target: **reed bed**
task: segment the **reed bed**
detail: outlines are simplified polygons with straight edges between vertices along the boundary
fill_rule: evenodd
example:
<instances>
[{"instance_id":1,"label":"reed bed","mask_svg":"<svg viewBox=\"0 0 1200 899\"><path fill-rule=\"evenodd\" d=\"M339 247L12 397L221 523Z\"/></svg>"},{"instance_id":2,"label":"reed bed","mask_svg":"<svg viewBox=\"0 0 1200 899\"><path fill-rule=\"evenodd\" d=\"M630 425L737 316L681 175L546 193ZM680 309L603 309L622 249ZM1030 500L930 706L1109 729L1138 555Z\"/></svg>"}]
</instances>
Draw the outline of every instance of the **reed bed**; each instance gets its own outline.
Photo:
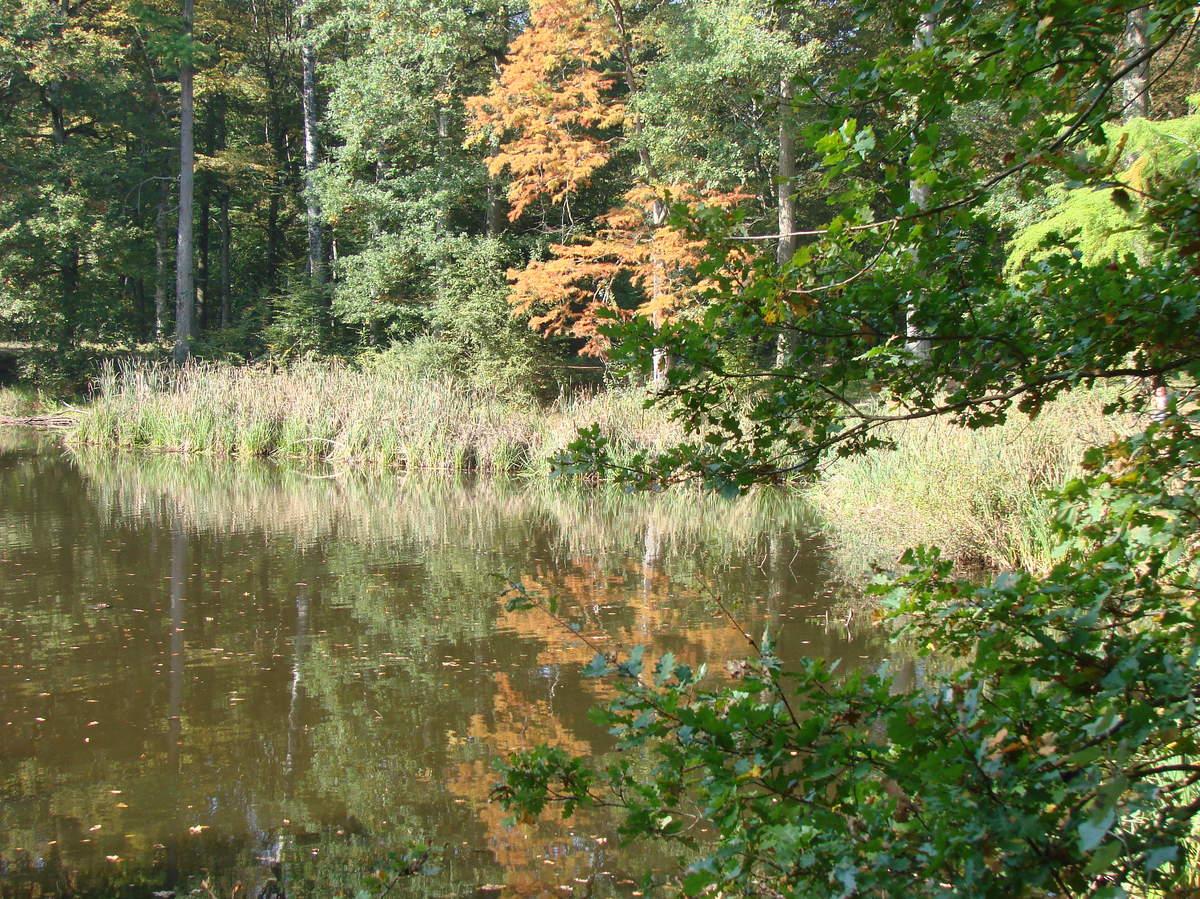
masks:
<instances>
[{"instance_id":1,"label":"reed bed","mask_svg":"<svg viewBox=\"0 0 1200 899\"><path fill-rule=\"evenodd\" d=\"M68 438L74 443L114 447L135 447L211 456L256 457L328 462L337 466L501 472L547 472L581 427L596 423L610 438L619 458L641 449L656 450L681 439L680 431L662 415L643 408L643 394L628 389L566 396L546 406L504 395L499 391L442 378L414 378L408 374L376 368L367 372L342 363L302 363L288 368L197 363L180 368L144 363L105 366L97 380L92 399Z\"/></svg>"},{"instance_id":2,"label":"reed bed","mask_svg":"<svg viewBox=\"0 0 1200 899\"><path fill-rule=\"evenodd\" d=\"M962 565L999 569L1045 570L1050 565L1055 505L1045 494L1077 476L1083 452L1089 446L1105 443L1131 427L1132 419L1104 414L1105 396L1099 392L1079 390L1050 403L1035 419L1014 412L1004 424L975 432L938 418L893 425L887 434L897 445L859 457L836 460L808 495L825 520L828 533L846 568L862 570L894 562L905 549L921 544L938 546L944 555Z\"/></svg>"},{"instance_id":3,"label":"reed bed","mask_svg":"<svg viewBox=\"0 0 1200 899\"><path fill-rule=\"evenodd\" d=\"M0 386L0 419L7 418L22 418L37 415L45 409L48 404L45 398L32 388L19 386Z\"/></svg>"},{"instance_id":4,"label":"reed bed","mask_svg":"<svg viewBox=\"0 0 1200 899\"><path fill-rule=\"evenodd\" d=\"M547 406L448 378L416 378L409 372L376 367L366 371L329 361L282 368L196 363L181 368L145 363L106 366L69 439L75 445L145 448L215 457L270 458L332 464L335 468L468 471L545 474L582 427L598 423L620 463L641 450L653 452L680 442L685 436L661 411L645 409L643 392L625 388L565 396ZM896 448L833 461L823 478L808 490L808 499L822 519L842 570L852 575L893 563L905 548L919 544L939 545L944 555L967 567L1044 569L1049 566L1054 508L1045 493L1075 476L1084 447L1107 441L1132 426L1130 420L1104 415L1105 397L1096 391L1077 391L1051 404L1034 420L1016 413L1003 425L974 432L937 419L894 425L888 433Z\"/></svg>"}]
</instances>

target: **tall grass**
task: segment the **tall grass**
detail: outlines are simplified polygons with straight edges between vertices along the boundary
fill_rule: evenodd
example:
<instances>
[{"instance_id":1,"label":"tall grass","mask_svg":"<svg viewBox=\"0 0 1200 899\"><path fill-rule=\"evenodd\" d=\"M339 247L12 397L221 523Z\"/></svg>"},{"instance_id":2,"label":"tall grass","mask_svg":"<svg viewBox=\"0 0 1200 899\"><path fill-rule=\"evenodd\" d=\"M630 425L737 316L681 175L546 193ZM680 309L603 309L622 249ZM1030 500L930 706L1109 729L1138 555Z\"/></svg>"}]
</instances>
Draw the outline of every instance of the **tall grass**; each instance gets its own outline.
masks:
<instances>
[{"instance_id":1,"label":"tall grass","mask_svg":"<svg viewBox=\"0 0 1200 899\"><path fill-rule=\"evenodd\" d=\"M23 418L33 416L44 410L47 405L47 400L31 387L18 385L16 386L0 386L0 418Z\"/></svg>"},{"instance_id":2,"label":"tall grass","mask_svg":"<svg viewBox=\"0 0 1200 899\"><path fill-rule=\"evenodd\" d=\"M571 395L545 407L489 389L440 378L420 378L379 367L365 372L342 363L303 363L285 369L200 363L179 368L143 363L104 366L97 382L93 401L83 412L69 439L74 443L118 447L139 447L215 456L267 457L324 461L337 465L383 468L512 471L545 471L582 426L598 423L619 455L664 447L680 439L681 433L661 415L643 409L643 394L619 390Z\"/></svg>"},{"instance_id":3,"label":"tall grass","mask_svg":"<svg viewBox=\"0 0 1200 899\"><path fill-rule=\"evenodd\" d=\"M619 463L640 450L656 451L680 441L686 436L661 411L645 409L641 391L622 389L566 396L546 406L484 387L382 367L364 370L329 361L281 368L200 363L179 368L142 362L103 368L93 399L68 437L73 443L114 447L142 447L208 456L265 457L330 463L342 467L545 473L582 427L596 423L609 438ZM893 425L888 433L897 447L856 458L836 460L808 495L826 524L842 568L850 573L893 562L905 548L921 543L939 545L947 556L967 566L1046 568L1049 562L1053 508L1043 494L1077 474L1083 448L1110 440L1130 424L1103 414L1104 396L1079 390L1052 403L1034 420L1015 413L1004 425L974 432L937 419Z\"/></svg>"},{"instance_id":4,"label":"tall grass","mask_svg":"<svg viewBox=\"0 0 1200 899\"><path fill-rule=\"evenodd\" d=\"M1129 420L1104 415L1104 398L1099 392L1079 390L1051 403L1034 420L1015 412L1005 424L974 432L943 420L931 419L893 425L887 433L896 448L876 451L862 457L836 460L809 496L827 523L828 532L845 566L864 570L872 565L892 563L904 549L918 544L939 545L944 555L965 565L1042 570L1049 567L1054 507L1044 494L1077 475L1084 448L1109 440L1130 426Z\"/></svg>"}]
</instances>

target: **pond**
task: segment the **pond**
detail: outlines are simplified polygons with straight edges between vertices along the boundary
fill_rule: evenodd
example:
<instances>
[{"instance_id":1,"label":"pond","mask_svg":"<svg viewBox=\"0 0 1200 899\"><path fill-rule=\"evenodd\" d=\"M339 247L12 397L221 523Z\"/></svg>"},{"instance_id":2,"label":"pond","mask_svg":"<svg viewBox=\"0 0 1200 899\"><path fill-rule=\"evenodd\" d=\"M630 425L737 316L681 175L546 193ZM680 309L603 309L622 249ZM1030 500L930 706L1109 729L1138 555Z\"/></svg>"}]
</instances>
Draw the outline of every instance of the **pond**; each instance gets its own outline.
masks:
<instances>
[{"instance_id":1,"label":"pond","mask_svg":"<svg viewBox=\"0 0 1200 899\"><path fill-rule=\"evenodd\" d=\"M808 512L796 500L766 493L733 503L691 494L644 497L612 492L423 476L372 478L161 456L78 455L43 437L0 428L0 896L85 895L255 895L275 867L291 899L358 894L381 864L417 841L434 848L425 872L394 886L389 896L637 896L641 875L669 863L660 847L621 846L612 821L595 814L508 826L503 810L488 800L496 758L544 740L581 753L606 750L609 738L586 713L612 694L609 685L580 677L592 653L569 629L620 652L639 644L720 673L725 661L749 655L745 638L721 605L751 634L772 626L785 659L813 655L872 665L887 649L877 632L828 612L836 599L836 580ZM500 592L514 580L536 595L559 597L563 622L537 611L506 612Z\"/></svg>"}]
</instances>

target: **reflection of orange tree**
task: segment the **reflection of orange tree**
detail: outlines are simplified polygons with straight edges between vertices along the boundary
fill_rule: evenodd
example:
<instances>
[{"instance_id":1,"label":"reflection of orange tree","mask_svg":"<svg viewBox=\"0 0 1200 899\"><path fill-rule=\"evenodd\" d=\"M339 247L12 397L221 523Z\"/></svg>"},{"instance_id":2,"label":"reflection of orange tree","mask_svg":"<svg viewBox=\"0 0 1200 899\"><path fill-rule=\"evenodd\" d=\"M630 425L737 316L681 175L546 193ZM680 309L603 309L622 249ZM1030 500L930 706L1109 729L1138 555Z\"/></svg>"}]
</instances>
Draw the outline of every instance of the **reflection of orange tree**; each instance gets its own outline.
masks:
<instances>
[{"instance_id":1,"label":"reflection of orange tree","mask_svg":"<svg viewBox=\"0 0 1200 899\"><path fill-rule=\"evenodd\" d=\"M589 662L596 651L591 644L605 650L627 650L633 646L658 644L671 650L678 661L694 666L704 663L718 666L731 659L743 658L752 650L743 634L689 578L687 584L677 584L651 559L625 560L623 570L616 574L593 558L582 557L554 566L536 564L519 579L522 586L531 597L556 597L561 613L555 617L543 611L508 611L501 605L496 626L538 640L542 645L536 660L541 665ZM607 681L589 681L598 698L609 697ZM629 590L630 581L640 581L640 591ZM618 608L624 614L606 615L603 611ZM574 638L567 628L567 620L580 636ZM759 627L759 621L746 621L745 625Z\"/></svg>"},{"instance_id":2,"label":"reflection of orange tree","mask_svg":"<svg viewBox=\"0 0 1200 899\"><path fill-rule=\"evenodd\" d=\"M477 811L486 833L486 845L505 874L508 895L533 896L549 894L555 885L586 879L594 872L594 854L601 844L585 836L575 838L552 824L558 811L548 808L539 821L505 827L506 814L498 804L489 802L488 792L496 777L485 757L462 761L447 779L447 788L456 796L466 799ZM576 754L588 754L590 746L569 731L546 700L524 697L514 686L508 675L497 671L490 713L471 716L465 738L486 746L490 756L503 757L519 749L541 743L558 746ZM588 831L586 816L572 822L577 831Z\"/></svg>"},{"instance_id":3,"label":"reflection of orange tree","mask_svg":"<svg viewBox=\"0 0 1200 899\"><path fill-rule=\"evenodd\" d=\"M540 643L535 663L546 668L588 662L596 648L625 649L639 643L671 649L679 661L695 665L705 661L718 664L745 655L749 647L743 633L715 609L710 617L707 604L695 589L679 589L658 567L656 558L649 556L615 571L592 557L580 557L554 565L536 563L520 582L530 596L559 598L560 617L543 610L508 611L501 596L496 627ZM570 836L555 828L556 809L547 809L540 820L506 828L502 808L486 800L495 777L487 761L538 744L554 745L578 756L590 753L592 747L572 729L549 700L523 692L505 672L495 672L490 711L471 715L465 735L451 735L451 744L472 743L486 748L486 755L461 762L447 781L448 790L472 803L487 835L488 847L507 874L506 886L513 895L545 895L551 884L562 884L594 874L595 854L603 845L588 834L605 827L600 813L573 818L578 836ZM612 697L608 681L587 681L597 700ZM616 620L603 612L619 603L627 613ZM642 589L630 596L630 581L641 584ZM566 624L567 616L580 637L573 636Z\"/></svg>"}]
</instances>

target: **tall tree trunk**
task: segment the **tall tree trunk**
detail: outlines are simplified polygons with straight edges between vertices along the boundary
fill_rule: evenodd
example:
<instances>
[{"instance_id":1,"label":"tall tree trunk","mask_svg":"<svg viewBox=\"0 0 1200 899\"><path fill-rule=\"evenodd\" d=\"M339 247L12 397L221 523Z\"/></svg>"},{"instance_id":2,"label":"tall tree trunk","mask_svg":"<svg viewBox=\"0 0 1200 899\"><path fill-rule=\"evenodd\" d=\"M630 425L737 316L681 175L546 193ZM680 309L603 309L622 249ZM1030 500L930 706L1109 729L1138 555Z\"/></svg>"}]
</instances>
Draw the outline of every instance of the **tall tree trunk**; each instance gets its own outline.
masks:
<instances>
[{"instance_id":1,"label":"tall tree trunk","mask_svg":"<svg viewBox=\"0 0 1200 899\"><path fill-rule=\"evenodd\" d=\"M778 113L779 121L777 168L777 209L778 241L776 250L777 262L781 269L793 256L796 249L796 222L794 192L794 182L796 174L796 153L792 117L794 90L790 72L785 71L780 76ZM782 330L777 337L775 367L781 367L787 363L795 349L795 335ZM781 33L785 33L790 19L790 11L785 7L780 10L778 27Z\"/></svg>"},{"instance_id":2,"label":"tall tree trunk","mask_svg":"<svg viewBox=\"0 0 1200 899\"><path fill-rule=\"evenodd\" d=\"M174 356L176 363L181 364L189 357L194 334L193 323L194 301L193 256L194 126L193 71L190 43L194 13L194 0L183 0L183 24L189 43L187 53L180 69L180 147L179 210L176 257L176 334Z\"/></svg>"},{"instance_id":3,"label":"tall tree trunk","mask_svg":"<svg viewBox=\"0 0 1200 899\"><path fill-rule=\"evenodd\" d=\"M486 186L486 229L488 237L498 237L503 233L506 217L504 213L503 202L504 193L497 179L489 174ZM490 155L495 155L499 148L499 136L494 134L490 138Z\"/></svg>"},{"instance_id":4,"label":"tall tree trunk","mask_svg":"<svg viewBox=\"0 0 1200 899\"><path fill-rule=\"evenodd\" d=\"M212 318L219 318L219 327L226 329L231 323L230 243L231 239L229 212L231 196L231 189L227 178L223 176L216 182L218 209L217 229L219 241L217 283L215 292L210 285L208 293L212 295ZM212 144L214 153L219 153L227 149L228 143L227 112L227 100L222 92L214 96L212 103Z\"/></svg>"},{"instance_id":5,"label":"tall tree trunk","mask_svg":"<svg viewBox=\"0 0 1200 899\"><path fill-rule=\"evenodd\" d=\"M321 221L322 215L315 182L319 162L318 115L316 88L316 56L314 47L308 37L311 24L307 14L301 14L300 27L304 40L301 50L302 68L302 96L305 157L305 191L308 240L308 272L311 285L319 286L325 283L325 270Z\"/></svg>"},{"instance_id":6,"label":"tall tree trunk","mask_svg":"<svg viewBox=\"0 0 1200 899\"><path fill-rule=\"evenodd\" d=\"M202 171L200 179L200 208L197 222L199 232L197 236L198 254L196 273L196 306L195 319L201 333L209 328L213 319L212 300L210 286L211 279L210 256L210 241L211 197L212 193L211 174ZM206 150L211 153L211 142Z\"/></svg>"},{"instance_id":7,"label":"tall tree trunk","mask_svg":"<svg viewBox=\"0 0 1200 899\"><path fill-rule=\"evenodd\" d=\"M1149 84L1149 60L1146 59L1130 71L1122 81L1123 110L1122 118L1125 122L1135 118L1148 118L1151 111L1151 102ZM1148 46L1148 7L1143 6L1128 13L1125 35L1125 58L1131 61L1144 54Z\"/></svg>"},{"instance_id":8,"label":"tall tree trunk","mask_svg":"<svg viewBox=\"0 0 1200 899\"><path fill-rule=\"evenodd\" d=\"M225 329L232 324L231 292L231 237L230 214L230 188L224 184L221 189L219 215L220 241L220 326Z\"/></svg>"},{"instance_id":9,"label":"tall tree trunk","mask_svg":"<svg viewBox=\"0 0 1200 899\"><path fill-rule=\"evenodd\" d=\"M137 311L139 337L143 339L153 339L154 333L154 311L149 302L146 287L145 278L140 275L131 279L131 289Z\"/></svg>"},{"instance_id":10,"label":"tall tree trunk","mask_svg":"<svg viewBox=\"0 0 1200 899\"><path fill-rule=\"evenodd\" d=\"M931 342L922 332L916 321L915 303L910 302L905 309L906 348L919 360L927 360L930 353ZM917 50L924 50L932 45L937 22L937 14L931 11L922 13L914 37L913 47ZM929 209L930 195L930 187L913 179L909 184L910 200L921 211ZM911 252L915 263L918 254L915 246Z\"/></svg>"},{"instance_id":11,"label":"tall tree trunk","mask_svg":"<svg viewBox=\"0 0 1200 899\"><path fill-rule=\"evenodd\" d=\"M503 202L504 192L498 179L489 173L486 186L486 232L489 237L497 237L503 233L506 217L504 213ZM500 140L500 135L494 132L489 137L489 156L494 156L499 152ZM499 78L502 72L499 55L493 60L495 77ZM509 31L505 27L505 47L510 39Z\"/></svg>"},{"instance_id":12,"label":"tall tree trunk","mask_svg":"<svg viewBox=\"0 0 1200 899\"><path fill-rule=\"evenodd\" d=\"M640 88L633 62L632 41L627 24L622 0L606 0L614 17L624 78L630 96L636 95ZM665 349L655 347L652 351L651 388L658 391L666 386L670 363L669 355ZM639 139L637 154L642 171L641 179L647 186L656 187L656 181L653 162L648 150ZM666 275L664 263L655 261L652 279L651 292L653 305L658 309L658 301L665 287ZM653 229L661 228L666 222L668 210L663 200L655 199L651 211L651 225ZM641 118L633 118L632 127L635 137L640 137L642 130ZM651 322L657 330L664 322L663 313L656 313Z\"/></svg>"},{"instance_id":13,"label":"tall tree trunk","mask_svg":"<svg viewBox=\"0 0 1200 899\"><path fill-rule=\"evenodd\" d=\"M504 221L504 215L501 203L501 192L495 180L489 177L486 187L486 232L489 237L498 237L503 233Z\"/></svg>"},{"instance_id":14,"label":"tall tree trunk","mask_svg":"<svg viewBox=\"0 0 1200 899\"><path fill-rule=\"evenodd\" d=\"M61 323L58 336L59 349L64 351L70 349L74 343L78 324L79 252L73 237L68 237L66 243L59 250L59 276ZM68 137L66 114L61 97L62 89L60 82L54 80L48 88L46 101L51 116L52 138L65 172L65 154ZM64 192L69 193L73 188L73 181L68 173L64 175L60 184ZM61 10L63 17L69 16L68 3L63 0Z\"/></svg>"},{"instance_id":15,"label":"tall tree trunk","mask_svg":"<svg viewBox=\"0 0 1200 899\"><path fill-rule=\"evenodd\" d=\"M451 206L447 189L449 182L448 172L450 164L450 155L452 151L450 139L450 110L445 107L438 107L436 125L438 138L437 149L438 156L437 175L441 225L444 231L449 231L451 224Z\"/></svg>"},{"instance_id":16,"label":"tall tree trunk","mask_svg":"<svg viewBox=\"0 0 1200 899\"><path fill-rule=\"evenodd\" d=\"M652 350L651 387L654 391L665 389L670 366L670 356L664 348L656 347ZM665 288L666 274L664 264L661 260L655 260L652 278L652 299L657 309L659 305L659 300ZM656 198L652 210L652 225L656 230L665 223L668 211L665 204ZM665 322L665 313L656 312L651 322L657 331ZM645 162L648 166L648 154Z\"/></svg>"},{"instance_id":17,"label":"tall tree trunk","mask_svg":"<svg viewBox=\"0 0 1200 899\"><path fill-rule=\"evenodd\" d=\"M72 349L77 335L79 314L78 308L79 304L80 259L78 250L74 247L66 247L60 255L60 276L63 322L59 341L61 349Z\"/></svg>"},{"instance_id":18,"label":"tall tree trunk","mask_svg":"<svg viewBox=\"0 0 1200 899\"><path fill-rule=\"evenodd\" d=\"M155 219L155 336L159 339L166 337L168 317L168 247L169 233L168 210L170 195L170 186L168 181L164 179L161 184Z\"/></svg>"},{"instance_id":19,"label":"tall tree trunk","mask_svg":"<svg viewBox=\"0 0 1200 899\"><path fill-rule=\"evenodd\" d=\"M266 237L266 285L268 292L273 293L278 285L278 274L281 260L282 240L280 224L281 198L286 187L286 173L287 165L285 148L286 138L281 113L275 109L269 109L267 129L272 149L276 170L274 182L269 189L267 230ZM269 97L274 97L274 90L268 90ZM268 99L269 103L274 104L275 99Z\"/></svg>"}]
</instances>

